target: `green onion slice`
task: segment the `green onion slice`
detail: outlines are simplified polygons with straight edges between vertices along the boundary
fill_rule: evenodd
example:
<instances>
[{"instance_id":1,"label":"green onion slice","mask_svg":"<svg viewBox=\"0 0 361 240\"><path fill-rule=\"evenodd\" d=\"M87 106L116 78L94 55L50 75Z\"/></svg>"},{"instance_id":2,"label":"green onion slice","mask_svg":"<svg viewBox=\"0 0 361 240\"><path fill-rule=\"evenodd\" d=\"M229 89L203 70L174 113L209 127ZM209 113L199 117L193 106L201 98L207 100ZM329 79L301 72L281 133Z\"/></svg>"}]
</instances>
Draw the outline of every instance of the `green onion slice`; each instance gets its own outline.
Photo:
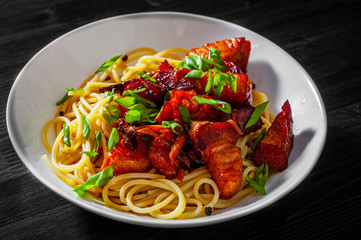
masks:
<instances>
[{"instance_id":1,"label":"green onion slice","mask_svg":"<svg viewBox=\"0 0 361 240\"><path fill-rule=\"evenodd\" d=\"M82 134L86 140L89 138L90 130L91 132L91 127L90 127L88 118L84 115L80 116L82 117Z\"/></svg>"},{"instance_id":2,"label":"green onion slice","mask_svg":"<svg viewBox=\"0 0 361 240\"><path fill-rule=\"evenodd\" d=\"M179 105L181 106L178 106L178 111L179 109L180 116L183 122L184 121L186 123L190 123L188 124L192 123L191 117L189 112L187 108L183 106Z\"/></svg>"},{"instance_id":3,"label":"green onion slice","mask_svg":"<svg viewBox=\"0 0 361 240\"><path fill-rule=\"evenodd\" d=\"M166 127L167 128L171 128L174 133L178 135L179 135L183 132L183 128L179 122L175 121L162 121L162 126Z\"/></svg>"},{"instance_id":4,"label":"green onion slice","mask_svg":"<svg viewBox=\"0 0 361 240\"><path fill-rule=\"evenodd\" d=\"M63 126L63 131L64 135L63 137L63 141L66 146L71 147L70 134L70 129L69 125L65 124Z\"/></svg>"},{"instance_id":5,"label":"green onion slice","mask_svg":"<svg viewBox=\"0 0 361 240\"><path fill-rule=\"evenodd\" d=\"M264 127L254 142L251 148L252 151L255 151L256 148L261 139L265 136L266 132L266 130Z\"/></svg>"},{"instance_id":6,"label":"green onion slice","mask_svg":"<svg viewBox=\"0 0 361 240\"><path fill-rule=\"evenodd\" d=\"M95 73L101 72L106 70L116 62L122 55L123 54L119 54L119 55L114 56L103 64Z\"/></svg>"},{"instance_id":7,"label":"green onion slice","mask_svg":"<svg viewBox=\"0 0 361 240\"><path fill-rule=\"evenodd\" d=\"M106 167L100 172L87 179L85 183L74 188L73 187L73 191L80 197L83 198L89 189L106 185L113 176L114 172L114 169L116 164L113 164Z\"/></svg>"},{"instance_id":8,"label":"green onion slice","mask_svg":"<svg viewBox=\"0 0 361 240\"><path fill-rule=\"evenodd\" d=\"M141 88L143 89L135 90L137 91L128 90L123 93L123 95L129 95L134 98L134 99L140 103L144 104L147 108L157 108L156 104L153 102L144 98L140 97L137 93L145 91L145 88Z\"/></svg>"},{"instance_id":9,"label":"green onion slice","mask_svg":"<svg viewBox=\"0 0 361 240\"><path fill-rule=\"evenodd\" d=\"M57 103L56 101L56 106L60 106L62 104L69 98L71 97L68 95L69 91L83 91L83 88L77 89L79 90L74 90L74 88L67 88L67 92L66 93L63 97L64 98L60 99Z\"/></svg>"},{"instance_id":10,"label":"green onion slice","mask_svg":"<svg viewBox=\"0 0 361 240\"><path fill-rule=\"evenodd\" d=\"M217 109L222 111L226 113L231 113L231 107L229 103L223 101L212 99L204 98L197 96L192 97L199 103L202 104L208 104L216 108ZM221 105L221 107L219 106L217 105Z\"/></svg>"},{"instance_id":11,"label":"green onion slice","mask_svg":"<svg viewBox=\"0 0 361 240\"><path fill-rule=\"evenodd\" d=\"M251 187L253 187L259 194L264 195L266 194L265 188L264 187L266 183L268 176L269 169L267 164L265 163L264 163L257 169L256 174L256 179L254 180L247 176L248 180L247 181ZM260 179L259 175L262 173L263 173L263 175Z\"/></svg>"},{"instance_id":12,"label":"green onion slice","mask_svg":"<svg viewBox=\"0 0 361 240\"><path fill-rule=\"evenodd\" d=\"M200 70L193 70L191 71L184 77L189 78L202 78L206 73Z\"/></svg>"},{"instance_id":13,"label":"green onion slice","mask_svg":"<svg viewBox=\"0 0 361 240\"><path fill-rule=\"evenodd\" d=\"M82 153L86 154L89 158L92 163L95 158L99 153L95 151L82 151Z\"/></svg>"},{"instance_id":14,"label":"green onion slice","mask_svg":"<svg viewBox=\"0 0 361 240\"><path fill-rule=\"evenodd\" d=\"M120 139L119 133L118 132L116 128L114 127L113 126L111 133L109 137L108 144L108 150L111 151L119 141Z\"/></svg>"},{"instance_id":15,"label":"green onion slice","mask_svg":"<svg viewBox=\"0 0 361 240\"><path fill-rule=\"evenodd\" d=\"M105 106L105 107L109 113L111 117L115 118L116 119L121 118L122 116L122 114L121 114L117 105L109 105Z\"/></svg>"},{"instance_id":16,"label":"green onion slice","mask_svg":"<svg viewBox=\"0 0 361 240\"><path fill-rule=\"evenodd\" d=\"M270 101L267 101L263 103L256 106L249 119L245 127L245 129L252 126L256 124L264 111L264 110L269 102Z\"/></svg>"},{"instance_id":17,"label":"green onion slice","mask_svg":"<svg viewBox=\"0 0 361 240\"><path fill-rule=\"evenodd\" d=\"M110 97L108 103L108 104L112 102L114 98L114 94L115 88L113 88L111 92L109 91L107 91L104 96L104 97L108 97L109 96Z\"/></svg>"},{"instance_id":18,"label":"green onion slice","mask_svg":"<svg viewBox=\"0 0 361 240\"><path fill-rule=\"evenodd\" d=\"M144 79L148 80L152 82L156 82L157 81L146 73L145 72L141 72L137 74L139 75L137 76L139 76Z\"/></svg>"},{"instance_id":19,"label":"green onion slice","mask_svg":"<svg viewBox=\"0 0 361 240\"><path fill-rule=\"evenodd\" d=\"M112 126L111 124L112 122L117 123L117 119L108 114L104 112L102 114L103 117L106 121L111 128Z\"/></svg>"}]
</instances>

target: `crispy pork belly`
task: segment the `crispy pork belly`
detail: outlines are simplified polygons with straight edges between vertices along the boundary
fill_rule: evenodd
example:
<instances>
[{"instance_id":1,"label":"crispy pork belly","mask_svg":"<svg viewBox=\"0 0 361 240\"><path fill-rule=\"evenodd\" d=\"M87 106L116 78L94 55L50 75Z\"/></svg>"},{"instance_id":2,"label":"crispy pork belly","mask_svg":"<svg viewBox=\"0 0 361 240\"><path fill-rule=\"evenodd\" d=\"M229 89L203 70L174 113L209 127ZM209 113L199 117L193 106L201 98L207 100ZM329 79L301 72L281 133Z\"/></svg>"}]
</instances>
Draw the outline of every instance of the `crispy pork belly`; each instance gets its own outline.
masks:
<instances>
[{"instance_id":1,"label":"crispy pork belly","mask_svg":"<svg viewBox=\"0 0 361 240\"><path fill-rule=\"evenodd\" d=\"M259 143L256 148L252 158L253 162L257 165L260 165L264 163L267 163L270 169L273 169L278 171L282 171L286 169L288 165L288 157L292 148L294 135L292 130L293 122L291 108L290 104L287 100L282 107L282 110L276 117L270 128L268 130L266 134Z\"/></svg>"},{"instance_id":2,"label":"crispy pork belly","mask_svg":"<svg viewBox=\"0 0 361 240\"><path fill-rule=\"evenodd\" d=\"M205 98L213 98L207 95L199 95L194 91L185 91L182 89L173 90L170 96L170 100L165 102L160 112L154 121L160 122L170 120L176 120L181 122L181 119L178 107L183 106L187 108L190 114L192 120L204 120L206 119L212 121L220 120L224 114L222 111L218 110L212 106L208 104L200 104L192 97L199 96Z\"/></svg>"},{"instance_id":3,"label":"crispy pork belly","mask_svg":"<svg viewBox=\"0 0 361 240\"><path fill-rule=\"evenodd\" d=\"M220 198L225 199L231 198L238 190L242 181L242 164L241 151L235 144L239 136L231 124L224 122L213 123L205 121L193 121L189 134L190 138L194 145L195 151L200 155L203 162L206 163L208 169L211 174L212 179L216 182L220 192Z\"/></svg>"},{"instance_id":4,"label":"crispy pork belly","mask_svg":"<svg viewBox=\"0 0 361 240\"><path fill-rule=\"evenodd\" d=\"M145 91L137 93L139 96L151 101L156 102L154 103L159 104L161 103L163 99L163 95L164 95L166 91L162 86L157 83L153 83L147 80L142 78L137 78L139 79L135 79L127 81L122 84L126 87L124 87L124 91L130 90L135 91L140 89L145 88Z\"/></svg>"},{"instance_id":5,"label":"crispy pork belly","mask_svg":"<svg viewBox=\"0 0 361 240\"><path fill-rule=\"evenodd\" d=\"M187 55L194 54L198 55L202 58L209 58L209 48L219 49L221 52L220 57L225 61L229 61L235 63L239 67L240 67L243 72L246 72L251 48L250 42L246 40L242 37L243 38L235 38L218 41L204 45L200 48L195 48L188 51Z\"/></svg>"},{"instance_id":6,"label":"crispy pork belly","mask_svg":"<svg viewBox=\"0 0 361 240\"><path fill-rule=\"evenodd\" d=\"M171 133L162 133L159 138L155 138L150 144L147 151L148 155L151 160L152 164L160 173L164 175L169 179L173 179L176 177L180 167L181 161L182 160L180 156L177 156L172 162L169 155L171 150L171 146L172 142L175 138L175 134Z\"/></svg>"},{"instance_id":7,"label":"crispy pork belly","mask_svg":"<svg viewBox=\"0 0 361 240\"><path fill-rule=\"evenodd\" d=\"M242 132L242 133L246 134L257 131L257 130L261 128L264 123L263 122L261 118L257 121L257 123L252 126L247 128L247 129L244 128L249 120L249 119L255 108L256 107L250 106L246 106L234 111L230 114L228 114L224 115L223 121L232 120L239 126Z\"/></svg>"},{"instance_id":8,"label":"crispy pork belly","mask_svg":"<svg viewBox=\"0 0 361 240\"><path fill-rule=\"evenodd\" d=\"M135 152L125 145L123 141L121 141L114 147L112 151L108 152L105 156L103 163L101 167L102 171L106 167L112 164L117 163L114 170L115 174L119 174L137 172L144 172L150 170L151 166L151 162L147 155L147 143L137 138L138 142L137 147Z\"/></svg>"}]
</instances>

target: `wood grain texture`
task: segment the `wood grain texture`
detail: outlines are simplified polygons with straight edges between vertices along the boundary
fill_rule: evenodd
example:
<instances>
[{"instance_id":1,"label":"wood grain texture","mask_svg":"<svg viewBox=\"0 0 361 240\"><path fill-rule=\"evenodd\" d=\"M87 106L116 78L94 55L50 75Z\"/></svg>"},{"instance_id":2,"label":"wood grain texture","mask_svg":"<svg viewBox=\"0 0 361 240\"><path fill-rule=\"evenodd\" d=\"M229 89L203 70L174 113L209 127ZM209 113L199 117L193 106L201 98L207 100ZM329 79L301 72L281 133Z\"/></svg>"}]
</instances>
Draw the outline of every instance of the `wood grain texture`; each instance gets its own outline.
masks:
<instances>
[{"instance_id":1,"label":"wood grain texture","mask_svg":"<svg viewBox=\"0 0 361 240\"><path fill-rule=\"evenodd\" d=\"M358 151L361 145L361 81L360 77L361 61L361 20L359 16L361 8L358 0L270 1L192 1L160 0L134 1L26 0L1 0L0 5L0 78L1 83L0 116L0 149L0 239L174 239L218 239L226 237L232 239L359 239L361 219L361 158ZM112 221L84 210L63 199L44 186L28 171L15 152L9 140L5 119L7 98L12 85L18 73L31 57L53 40L69 31L88 23L112 16L143 11L177 11L200 14L225 20L241 25L262 35L274 42L295 58L312 77L320 91L327 109L328 133L325 148L319 161L308 177L292 192L267 208L242 218L211 226L185 229L158 229L142 227Z\"/></svg>"}]
</instances>

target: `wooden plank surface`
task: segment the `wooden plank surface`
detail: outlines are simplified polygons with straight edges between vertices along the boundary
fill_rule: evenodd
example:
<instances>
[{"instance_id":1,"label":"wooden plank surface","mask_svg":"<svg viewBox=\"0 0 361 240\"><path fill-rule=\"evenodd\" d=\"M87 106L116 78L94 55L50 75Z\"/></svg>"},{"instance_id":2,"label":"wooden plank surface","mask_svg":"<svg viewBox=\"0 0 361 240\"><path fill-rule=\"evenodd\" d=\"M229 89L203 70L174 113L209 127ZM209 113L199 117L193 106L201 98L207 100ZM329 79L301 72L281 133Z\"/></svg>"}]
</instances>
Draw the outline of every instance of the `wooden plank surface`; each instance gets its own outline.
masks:
<instances>
[{"instance_id":1,"label":"wooden plank surface","mask_svg":"<svg viewBox=\"0 0 361 240\"><path fill-rule=\"evenodd\" d=\"M232 239L359 239L361 219L361 158L358 150L361 145L361 80L360 76L361 62L361 8L358 0L270 1L189 1L163 0L131 1L29 0L1 0L0 5L0 78L1 84L0 117L0 183L2 188L0 192L0 239L201 239L219 239L225 237ZM179 11L199 14L217 18L241 25L264 36L277 44L293 56L306 70L312 77L320 91L327 109L328 133L325 148L319 161L308 177L292 192L267 208L242 218L211 226L183 229L156 229L137 226L116 222L91 213L76 206L57 195L43 185L28 171L13 149L7 131L5 118L7 97L17 75L30 58L51 41L73 29L97 20L118 15L146 11Z\"/></svg>"}]
</instances>

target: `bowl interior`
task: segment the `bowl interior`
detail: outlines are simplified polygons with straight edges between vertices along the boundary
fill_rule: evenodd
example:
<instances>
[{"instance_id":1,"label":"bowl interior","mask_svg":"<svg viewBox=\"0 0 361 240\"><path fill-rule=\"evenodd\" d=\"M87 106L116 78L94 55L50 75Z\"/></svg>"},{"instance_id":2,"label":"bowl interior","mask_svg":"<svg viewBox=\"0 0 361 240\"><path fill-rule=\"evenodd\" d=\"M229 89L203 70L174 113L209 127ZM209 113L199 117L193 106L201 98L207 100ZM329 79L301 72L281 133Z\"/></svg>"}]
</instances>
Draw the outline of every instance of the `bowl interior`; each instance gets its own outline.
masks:
<instances>
[{"instance_id":1,"label":"bowl interior","mask_svg":"<svg viewBox=\"0 0 361 240\"><path fill-rule=\"evenodd\" d=\"M313 81L304 69L288 54L270 41L255 33L240 26L212 18L188 14L171 12L153 12L155 13L131 14L102 20L77 29L57 39L44 48L30 60L17 77L9 95L7 110L7 121L10 138L19 157L34 175L43 183L61 196L90 211L115 220L136 224L160 227L179 227L207 225L243 216L267 206L286 194L298 185L310 172L321 154L326 137L326 124L325 109L320 95ZM295 140L289 161L289 168L283 172L271 176L266 186L267 195L263 196L251 195L233 207L216 213L209 217L187 220L166 221L136 216L132 214L118 212L83 199L74 198L71 188L56 177L47 167L41 159L42 155L47 153L41 142L41 131L46 122L52 118L56 111L55 102L63 96L68 86L76 88L105 61L116 54L124 53L139 47L149 47L159 50L175 47L192 48L218 40L242 36L251 41L252 48L248 68L248 74L258 90L265 92L269 98L272 113L278 113L284 101L289 100L293 110Z\"/></svg>"}]
</instances>

